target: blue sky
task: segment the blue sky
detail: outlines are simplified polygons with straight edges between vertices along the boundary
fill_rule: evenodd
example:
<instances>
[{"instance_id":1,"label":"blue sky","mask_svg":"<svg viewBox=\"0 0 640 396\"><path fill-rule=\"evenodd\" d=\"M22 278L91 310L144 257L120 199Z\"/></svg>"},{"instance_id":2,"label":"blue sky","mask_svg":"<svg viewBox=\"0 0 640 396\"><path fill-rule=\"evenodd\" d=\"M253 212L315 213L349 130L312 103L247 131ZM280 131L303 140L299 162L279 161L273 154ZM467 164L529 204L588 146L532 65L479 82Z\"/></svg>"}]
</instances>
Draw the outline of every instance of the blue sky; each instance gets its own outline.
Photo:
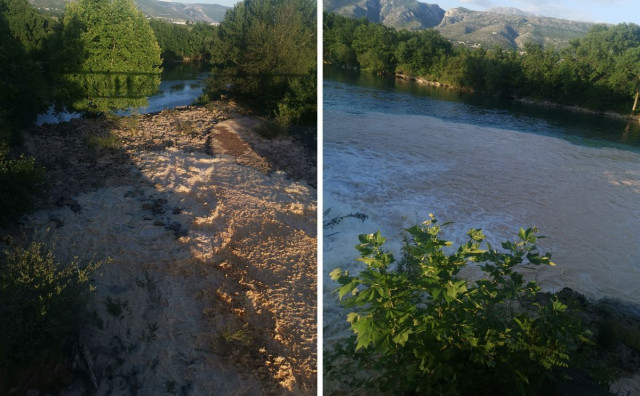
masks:
<instances>
[{"instance_id":1,"label":"blue sky","mask_svg":"<svg viewBox=\"0 0 640 396\"><path fill-rule=\"evenodd\" d=\"M457 7L464 7L469 9L482 11L494 7L513 7L539 15L559 18L585 21L610 23L615 24L625 22L632 22L640 25L640 1L636 0L428 0L423 2L435 4L446 10Z\"/></svg>"}]
</instances>

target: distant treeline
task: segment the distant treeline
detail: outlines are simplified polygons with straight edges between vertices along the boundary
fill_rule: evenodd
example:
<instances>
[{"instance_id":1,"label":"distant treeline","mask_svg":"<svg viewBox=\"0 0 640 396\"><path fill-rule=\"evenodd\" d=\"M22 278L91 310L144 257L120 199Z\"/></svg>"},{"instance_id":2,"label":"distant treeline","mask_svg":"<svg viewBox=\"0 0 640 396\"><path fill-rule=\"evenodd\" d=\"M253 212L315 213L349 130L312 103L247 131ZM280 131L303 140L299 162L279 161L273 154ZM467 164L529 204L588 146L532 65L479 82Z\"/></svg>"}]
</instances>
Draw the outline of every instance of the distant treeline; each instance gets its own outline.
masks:
<instances>
[{"instance_id":1,"label":"distant treeline","mask_svg":"<svg viewBox=\"0 0 640 396\"><path fill-rule=\"evenodd\" d=\"M498 48L470 48L453 44L432 29L415 32L400 31L362 19L347 18L332 13L324 15L324 49L323 58L326 63L343 67L357 67L364 71L379 74L402 74L436 82L456 88L503 97L529 98L602 111L610 110L627 114L638 112L638 95L640 91L640 26L634 24L594 25L584 37L575 40L565 49L546 48L530 42L521 50Z\"/></svg>"}]
</instances>

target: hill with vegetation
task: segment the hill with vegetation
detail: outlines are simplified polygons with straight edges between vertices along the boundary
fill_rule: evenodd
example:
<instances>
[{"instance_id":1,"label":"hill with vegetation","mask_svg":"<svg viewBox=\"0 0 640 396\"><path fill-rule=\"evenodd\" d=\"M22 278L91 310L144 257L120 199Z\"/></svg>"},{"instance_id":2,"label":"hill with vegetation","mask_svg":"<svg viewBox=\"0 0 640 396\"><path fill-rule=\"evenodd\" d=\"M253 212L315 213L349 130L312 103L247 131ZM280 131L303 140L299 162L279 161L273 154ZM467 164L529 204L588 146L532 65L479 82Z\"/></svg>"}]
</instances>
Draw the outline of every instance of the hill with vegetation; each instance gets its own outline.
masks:
<instances>
[{"instance_id":1,"label":"hill with vegetation","mask_svg":"<svg viewBox=\"0 0 640 396\"><path fill-rule=\"evenodd\" d=\"M483 46L489 48L500 46L508 48L521 49L528 42L561 48L567 47L571 40L584 36L592 23L537 16L512 7L497 7L484 12L471 10L464 8L455 8L445 11L436 4L427 4L412 0L393 1L389 0L329 0L323 3L325 11L353 18L365 18L369 21L398 29L404 29L413 31L434 28L449 40L472 47Z\"/></svg>"},{"instance_id":2,"label":"hill with vegetation","mask_svg":"<svg viewBox=\"0 0 640 396\"><path fill-rule=\"evenodd\" d=\"M230 7L214 4L186 4L175 2L167 2L155 0L135 0L136 7L144 13L147 17L164 19L172 21L185 21L214 23L223 21L226 11ZM74 0L28 0L32 5L42 12L53 15L63 15L66 3Z\"/></svg>"}]
</instances>

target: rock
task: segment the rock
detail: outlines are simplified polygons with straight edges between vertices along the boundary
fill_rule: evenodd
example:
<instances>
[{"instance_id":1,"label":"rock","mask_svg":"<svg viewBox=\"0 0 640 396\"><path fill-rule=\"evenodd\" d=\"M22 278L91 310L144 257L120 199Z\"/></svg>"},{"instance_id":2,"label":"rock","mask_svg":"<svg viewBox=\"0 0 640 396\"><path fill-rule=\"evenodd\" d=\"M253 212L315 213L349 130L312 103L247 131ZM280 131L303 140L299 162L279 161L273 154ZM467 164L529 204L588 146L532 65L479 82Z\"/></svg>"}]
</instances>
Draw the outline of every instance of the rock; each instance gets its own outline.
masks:
<instances>
[{"instance_id":1,"label":"rock","mask_svg":"<svg viewBox=\"0 0 640 396\"><path fill-rule=\"evenodd\" d=\"M61 197L56 203L56 205L60 207L67 206L75 213L76 213L80 212L82 208L75 199L73 199L69 197Z\"/></svg>"},{"instance_id":2,"label":"rock","mask_svg":"<svg viewBox=\"0 0 640 396\"><path fill-rule=\"evenodd\" d=\"M177 232L181 229L182 225L180 223L174 222L170 224L166 227L169 231L170 230Z\"/></svg>"},{"instance_id":3,"label":"rock","mask_svg":"<svg viewBox=\"0 0 640 396\"><path fill-rule=\"evenodd\" d=\"M167 200L160 198L153 201L152 213L155 214L164 214L165 212L164 205L166 205L167 201Z\"/></svg>"},{"instance_id":4,"label":"rock","mask_svg":"<svg viewBox=\"0 0 640 396\"><path fill-rule=\"evenodd\" d=\"M59 217L55 215L51 215L49 218L49 221L55 223L55 228L60 228L65 225L64 224L63 220Z\"/></svg>"},{"instance_id":5,"label":"rock","mask_svg":"<svg viewBox=\"0 0 640 396\"><path fill-rule=\"evenodd\" d=\"M184 228L182 228L175 232L176 237L180 238L181 237L188 236L189 232L188 229Z\"/></svg>"},{"instance_id":6,"label":"rock","mask_svg":"<svg viewBox=\"0 0 640 396\"><path fill-rule=\"evenodd\" d=\"M180 214L182 213L182 209L180 208L175 208L172 213L175 214Z\"/></svg>"},{"instance_id":7,"label":"rock","mask_svg":"<svg viewBox=\"0 0 640 396\"><path fill-rule=\"evenodd\" d=\"M164 222L160 220L156 220L153 224L156 226L165 226L165 223Z\"/></svg>"}]
</instances>

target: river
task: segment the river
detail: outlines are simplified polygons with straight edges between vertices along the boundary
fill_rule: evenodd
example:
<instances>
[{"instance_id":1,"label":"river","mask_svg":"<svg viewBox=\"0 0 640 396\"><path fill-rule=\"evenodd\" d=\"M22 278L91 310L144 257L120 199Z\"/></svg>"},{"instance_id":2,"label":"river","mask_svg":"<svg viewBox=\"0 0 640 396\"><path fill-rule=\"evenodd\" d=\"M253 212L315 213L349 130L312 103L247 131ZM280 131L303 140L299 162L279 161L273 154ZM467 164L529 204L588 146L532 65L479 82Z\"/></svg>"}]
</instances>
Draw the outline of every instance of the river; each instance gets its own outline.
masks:
<instances>
[{"instance_id":1,"label":"river","mask_svg":"<svg viewBox=\"0 0 640 396\"><path fill-rule=\"evenodd\" d=\"M202 94L205 84L205 80L208 75L206 68L201 65L195 63L191 64L185 63L174 63L164 65L158 92L148 98L149 106L136 110L140 113L155 113L167 108L172 108L179 106L190 105L196 98ZM47 123L58 123L81 117L81 114L68 112L55 113L52 107L48 112L37 116L36 125L41 125ZM120 112L119 114L123 115L130 114L130 112Z\"/></svg>"},{"instance_id":2,"label":"river","mask_svg":"<svg viewBox=\"0 0 640 396\"><path fill-rule=\"evenodd\" d=\"M521 227L537 226L545 237L539 245L552 254L556 267L536 267L522 269L529 279L536 279L544 289L554 291L568 286L592 298L614 298L640 305L640 126L600 116L496 100L419 85L415 83L325 69L324 92L324 211L330 210L324 220L358 211L369 216L365 222L350 218L325 231L323 250L325 341L341 337L348 326L333 290L338 286L327 275L336 266L356 273L360 266L354 246L358 243L357 234L380 230L387 239L389 248L399 256L403 228L425 220L431 212L441 221L453 221L444 234L451 240L462 242L469 227L482 228L492 245L514 237ZM467 274L472 277L480 272L476 269Z\"/></svg>"}]
</instances>

